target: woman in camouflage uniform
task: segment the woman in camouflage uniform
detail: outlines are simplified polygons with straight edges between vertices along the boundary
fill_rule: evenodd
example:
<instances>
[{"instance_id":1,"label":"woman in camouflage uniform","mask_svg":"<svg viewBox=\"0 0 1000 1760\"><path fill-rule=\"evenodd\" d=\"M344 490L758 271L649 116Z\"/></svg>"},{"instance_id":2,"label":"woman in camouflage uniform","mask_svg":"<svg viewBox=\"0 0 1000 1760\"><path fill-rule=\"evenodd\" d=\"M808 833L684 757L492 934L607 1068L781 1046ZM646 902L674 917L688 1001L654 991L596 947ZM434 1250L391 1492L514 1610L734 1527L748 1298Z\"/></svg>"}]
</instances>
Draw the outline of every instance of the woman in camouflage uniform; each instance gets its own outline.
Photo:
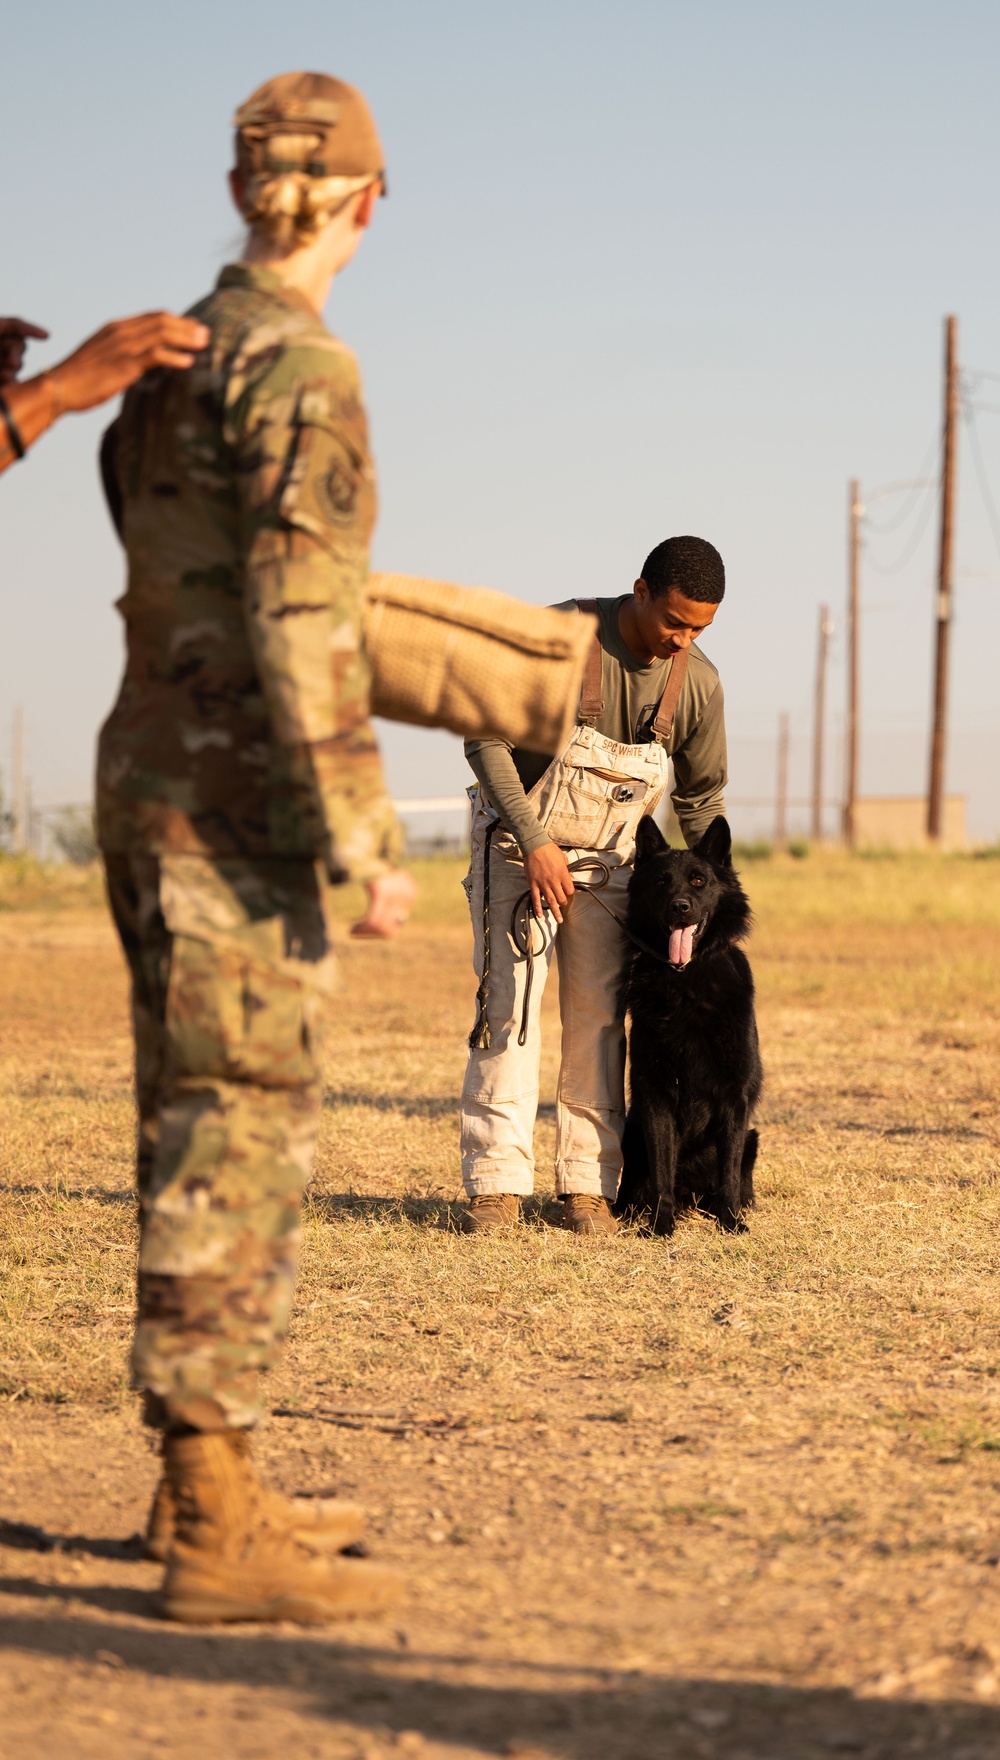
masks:
<instances>
[{"instance_id":1,"label":"woman in camouflage uniform","mask_svg":"<svg viewBox=\"0 0 1000 1760\"><path fill-rule=\"evenodd\" d=\"M132 976L139 1125L140 1234L138 1316L132 1363L148 1422L162 1432L165 1469L150 1532L151 1551L167 1558L164 1610L177 1620L323 1618L380 1607L396 1590L394 1573L338 1552L361 1538L361 1513L349 1504L288 1501L259 1487L249 1461L248 1432L260 1414L260 1383L286 1331L299 1243L299 1205L310 1167L322 1096L316 1027L331 968L318 873L367 881L371 903L361 933L393 933L408 912L413 884L397 867L398 832L368 717L368 681L359 630L376 496L357 364L320 320L333 277L353 256L382 189L382 148L361 94L326 75L292 74L267 82L237 113L233 197L251 227L243 260L223 270L214 291L192 310L212 339L190 371L149 374L127 397L102 451L106 488L128 557L128 585L121 602L128 652L120 696L100 736L97 815L111 903Z\"/></svg>"}]
</instances>

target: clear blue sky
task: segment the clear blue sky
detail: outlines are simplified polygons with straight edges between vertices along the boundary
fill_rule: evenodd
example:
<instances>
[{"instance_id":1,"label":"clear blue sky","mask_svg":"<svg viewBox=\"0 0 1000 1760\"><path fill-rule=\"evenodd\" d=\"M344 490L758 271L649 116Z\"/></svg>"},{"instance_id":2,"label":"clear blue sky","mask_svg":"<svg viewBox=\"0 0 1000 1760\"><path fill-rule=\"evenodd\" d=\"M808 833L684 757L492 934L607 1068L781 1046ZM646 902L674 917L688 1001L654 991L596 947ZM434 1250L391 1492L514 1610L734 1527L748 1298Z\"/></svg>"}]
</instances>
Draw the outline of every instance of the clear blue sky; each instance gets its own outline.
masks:
<instances>
[{"instance_id":1,"label":"clear blue sky","mask_svg":"<svg viewBox=\"0 0 1000 1760\"><path fill-rule=\"evenodd\" d=\"M4 28L2 309L46 323L54 337L32 360L54 359L109 315L196 300L239 246L240 229L224 193L232 109L265 76L299 66L330 70L360 85L371 98L386 148L392 190L360 255L335 290L327 320L360 354L382 487L375 564L503 588L533 601L627 589L653 541L684 530L712 538L726 557L730 595L705 647L722 672L730 707L734 794L767 790L777 711L793 713L795 788L804 787L817 606L825 599L842 621L846 479L872 486L918 473L939 422L942 315L958 312L962 362L1000 372L997 83L1000 7L975 0L850 0L838 6L807 0L504 0L384 0L379 6L123 0L36 0L9 15ZM23 702L36 797L50 802L88 798L93 735L117 688L121 563L95 488L94 451L106 413L68 420L1 481L0 767L6 768L11 707ZM885 578L911 528L871 540L866 557L864 786L871 792L923 787L929 693L935 514L909 566ZM1000 833L997 766L1000 561L962 441L951 786L971 788L977 832ZM389 730L386 756L397 793L450 793L465 775L454 741ZM1000 414L979 417L986 468L1000 504ZM843 701L838 651L831 731ZM1000 406L1000 381L981 395Z\"/></svg>"}]
</instances>

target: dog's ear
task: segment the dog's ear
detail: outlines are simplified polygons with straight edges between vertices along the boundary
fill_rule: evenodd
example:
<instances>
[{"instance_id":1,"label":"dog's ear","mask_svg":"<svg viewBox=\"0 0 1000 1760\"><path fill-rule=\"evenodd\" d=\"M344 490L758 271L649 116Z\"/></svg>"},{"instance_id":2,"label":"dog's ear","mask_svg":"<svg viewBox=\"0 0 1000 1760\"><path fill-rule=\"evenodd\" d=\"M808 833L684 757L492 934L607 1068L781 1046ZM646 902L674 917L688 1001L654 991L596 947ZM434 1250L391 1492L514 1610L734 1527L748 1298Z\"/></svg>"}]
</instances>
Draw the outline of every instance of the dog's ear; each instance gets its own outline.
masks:
<instances>
[{"instance_id":1,"label":"dog's ear","mask_svg":"<svg viewBox=\"0 0 1000 1760\"><path fill-rule=\"evenodd\" d=\"M712 821L700 840L694 848L694 852L717 866L731 866L732 843L730 828L724 816L718 814Z\"/></svg>"},{"instance_id":2,"label":"dog's ear","mask_svg":"<svg viewBox=\"0 0 1000 1760\"><path fill-rule=\"evenodd\" d=\"M669 850L669 846L659 828L650 816L645 816L639 822L636 834L636 863L642 862Z\"/></svg>"}]
</instances>

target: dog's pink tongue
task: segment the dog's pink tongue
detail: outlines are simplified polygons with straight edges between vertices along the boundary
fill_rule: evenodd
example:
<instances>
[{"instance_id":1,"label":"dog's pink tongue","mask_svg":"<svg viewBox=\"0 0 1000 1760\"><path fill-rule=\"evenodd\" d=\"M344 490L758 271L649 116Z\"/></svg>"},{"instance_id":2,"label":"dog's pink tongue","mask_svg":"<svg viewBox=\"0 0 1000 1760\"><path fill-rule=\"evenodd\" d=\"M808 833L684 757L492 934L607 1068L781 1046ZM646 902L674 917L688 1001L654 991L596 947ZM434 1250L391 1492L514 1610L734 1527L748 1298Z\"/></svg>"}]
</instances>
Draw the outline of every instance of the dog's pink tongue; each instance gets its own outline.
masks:
<instances>
[{"instance_id":1,"label":"dog's pink tongue","mask_svg":"<svg viewBox=\"0 0 1000 1760\"><path fill-rule=\"evenodd\" d=\"M686 965L691 960L693 952L694 930L694 925L689 925L683 928L676 928L671 931L669 942L669 956L671 963L681 966Z\"/></svg>"}]
</instances>

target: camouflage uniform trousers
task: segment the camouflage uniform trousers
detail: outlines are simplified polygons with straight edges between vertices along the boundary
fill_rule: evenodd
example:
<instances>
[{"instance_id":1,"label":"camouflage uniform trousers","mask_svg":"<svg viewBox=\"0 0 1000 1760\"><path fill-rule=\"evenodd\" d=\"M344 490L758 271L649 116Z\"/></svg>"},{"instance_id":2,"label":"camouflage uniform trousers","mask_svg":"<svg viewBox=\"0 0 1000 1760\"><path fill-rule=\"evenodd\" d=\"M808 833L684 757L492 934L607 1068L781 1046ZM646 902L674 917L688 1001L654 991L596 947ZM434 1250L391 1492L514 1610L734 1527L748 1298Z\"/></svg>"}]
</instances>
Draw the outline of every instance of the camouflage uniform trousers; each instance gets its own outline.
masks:
<instances>
[{"instance_id":1,"label":"camouflage uniform trousers","mask_svg":"<svg viewBox=\"0 0 1000 1760\"><path fill-rule=\"evenodd\" d=\"M138 1114L137 1172L140 1218L137 1322L132 1358L133 1384L145 1394L146 1420L158 1427L188 1425L203 1431L248 1427L260 1416L261 1375L273 1365L287 1329L299 1248L301 1199L311 1168L321 1102L318 1018L333 975L318 879L311 862L280 859L207 859L194 855L104 854L110 905L131 973Z\"/></svg>"}]
</instances>

